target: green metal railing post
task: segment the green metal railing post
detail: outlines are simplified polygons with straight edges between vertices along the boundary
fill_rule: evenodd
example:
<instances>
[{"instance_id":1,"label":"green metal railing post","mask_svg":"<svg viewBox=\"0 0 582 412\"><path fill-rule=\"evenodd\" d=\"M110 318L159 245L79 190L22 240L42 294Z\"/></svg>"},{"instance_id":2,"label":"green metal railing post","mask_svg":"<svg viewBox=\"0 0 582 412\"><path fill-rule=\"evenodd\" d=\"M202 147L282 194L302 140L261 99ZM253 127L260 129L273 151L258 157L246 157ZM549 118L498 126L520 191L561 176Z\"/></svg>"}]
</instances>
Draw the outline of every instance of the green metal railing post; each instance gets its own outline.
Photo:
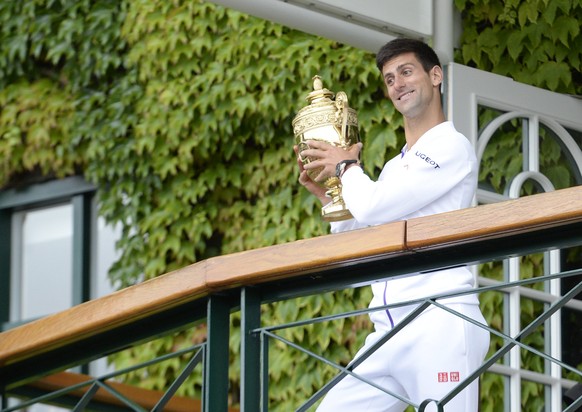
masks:
<instances>
[{"instance_id":1,"label":"green metal railing post","mask_svg":"<svg viewBox=\"0 0 582 412\"><path fill-rule=\"evenodd\" d=\"M207 355L205 360L204 381L204 401L203 410L206 412L214 412L227 411L228 407L228 390L229 382L228 378L229 360L229 341L230 311L231 307L229 299L223 296L211 295L208 300L207 319Z\"/></svg>"},{"instance_id":2,"label":"green metal railing post","mask_svg":"<svg viewBox=\"0 0 582 412\"><path fill-rule=\"evenodd\" d=\"M260 335L252 330L260 327L261 323L260 308L261 308L260 293L258 289L251 287L244 287L241 291L241 404L241 412L252 412L260 410L260 355L261 351L260 340Z\"/></svg>"},{"instance_id":3,"label":"green metal railing post","mask_svg":"<svg viewBox=\"0 0 582 412\"><path fill-rule=\"evenodd\" d=\"M0 390L0 408L3 410L7 408L8 408L8 402L7 395L3 387Z\"/></svg>"},{"instance_id":4,"label":"green metal railing post","mask_svg":"<svg viewBox=\"0 0 582 412\"><path fill-rule=\"evenodd\" d=\"M73 262L73 305L78 305L90 299L90 281L91 235L91 228L92 218L91 213L92 193L84 193L72 197L71 201L73 208L73 250L72 254Z\"/></svg>"},{"instance_id":5,"label":"green metal railing post","mask_svg":"<svg viewBox=\"0 0 582 412\"><path fill-rule=\"evenodd\" d=\"M260 365L261 371L261 382L260 391L261 403L261 407L260 411L264 412L268 412L269 400L268 386L269 380L269 337L267 334L261 333L260 337L261 343Z\"/></svg>"}]
</instances>

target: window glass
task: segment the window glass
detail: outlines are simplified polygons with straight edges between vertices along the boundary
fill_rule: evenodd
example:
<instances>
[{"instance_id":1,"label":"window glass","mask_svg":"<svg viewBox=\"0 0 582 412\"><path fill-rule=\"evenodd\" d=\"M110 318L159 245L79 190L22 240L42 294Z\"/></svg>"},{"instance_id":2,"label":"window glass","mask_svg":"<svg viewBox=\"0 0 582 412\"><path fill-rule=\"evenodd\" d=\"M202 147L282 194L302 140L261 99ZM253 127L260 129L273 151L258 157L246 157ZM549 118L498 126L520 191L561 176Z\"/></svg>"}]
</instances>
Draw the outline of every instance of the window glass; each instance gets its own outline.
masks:
<instances>
[{"instance_id":1,"label":"window glass","mask_svg":"<svg viewBox=\"0 0 582 412\"><path fill-rule=\"evenodd\" d=\"M14 218L16 233L13 252L16 259L13 276L13 284L16 290L12 314L13 320L25 320L47 315L71 307L73 298L72 269L73 210L71 203L52 207L15 213Z\"/></svg>"}]
</instances>

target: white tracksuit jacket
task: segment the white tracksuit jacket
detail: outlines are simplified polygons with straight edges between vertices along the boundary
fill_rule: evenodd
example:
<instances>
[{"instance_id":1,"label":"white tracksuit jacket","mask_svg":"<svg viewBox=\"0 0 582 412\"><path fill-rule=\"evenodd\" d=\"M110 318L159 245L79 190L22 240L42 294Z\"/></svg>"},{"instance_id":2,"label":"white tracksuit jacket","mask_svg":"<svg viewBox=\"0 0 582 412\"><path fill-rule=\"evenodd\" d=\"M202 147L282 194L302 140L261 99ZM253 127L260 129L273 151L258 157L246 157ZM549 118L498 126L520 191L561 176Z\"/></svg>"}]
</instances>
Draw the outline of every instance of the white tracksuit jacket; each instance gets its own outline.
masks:
<instances>
[{"instance_id":1,"label":"white tracksuit jacket","mask_svg":"<svg viewBox=\"0 0 582 412\"><path fill-rule=\"evenodd\" d=\"M427 131L408 151L405 146L401 153L386 163L377 181L373 181L358 167L350 167L342 177L342 193L345 202L355 219L331 223L331 231L334 233L456 210L471 206L477 184L477 163L474 150L467 138L455 130L452 122L444 122ZM370 308L448 292L468 290L474 287L474 276L465 266L382 281L372 284L373 296ZM389 329L410 311L412 307L402 307L371 313L371 319L377 329ZM478 304L477 295L472 294L448 299L446 302Z\"/></svg>"}]
</instances>

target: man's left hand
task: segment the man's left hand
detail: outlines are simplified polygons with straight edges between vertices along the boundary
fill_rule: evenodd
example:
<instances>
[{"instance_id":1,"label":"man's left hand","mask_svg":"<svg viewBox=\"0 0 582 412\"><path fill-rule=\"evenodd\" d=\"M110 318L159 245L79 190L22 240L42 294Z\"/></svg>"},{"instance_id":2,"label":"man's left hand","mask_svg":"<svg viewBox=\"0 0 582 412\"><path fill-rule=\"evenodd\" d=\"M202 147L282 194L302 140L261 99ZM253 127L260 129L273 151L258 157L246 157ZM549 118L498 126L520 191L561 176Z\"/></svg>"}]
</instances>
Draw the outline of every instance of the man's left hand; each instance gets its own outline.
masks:
<instances>
[{"instance_id":1,"label":"man's left hand","mask_svg":"<svg viewBox=\"0 0 582 412\"><path fill-rule=\"evenodd\" d=\"M332 145L326 142L310 140L305 142L309 148L302 151L301 154L302 157L309 157L314 160L303 166L307 170L322 168L321 172L313 179L318 182L322 182L328 178L335 176L336 170L336 166L340 161L352 159L358 160L362 146L362 143L359 142L346 149Z\"/></svg>"}]
</instances>

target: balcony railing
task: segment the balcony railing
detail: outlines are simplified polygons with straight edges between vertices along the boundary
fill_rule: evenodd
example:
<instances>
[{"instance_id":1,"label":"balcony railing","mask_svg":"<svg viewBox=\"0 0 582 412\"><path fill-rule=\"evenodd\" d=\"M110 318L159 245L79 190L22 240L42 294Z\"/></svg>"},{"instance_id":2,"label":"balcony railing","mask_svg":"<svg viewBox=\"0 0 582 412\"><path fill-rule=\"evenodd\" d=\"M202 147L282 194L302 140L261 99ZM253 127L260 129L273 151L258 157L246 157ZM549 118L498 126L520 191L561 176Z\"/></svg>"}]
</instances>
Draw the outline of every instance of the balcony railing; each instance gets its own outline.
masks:
<instances>
[{"instance_id":1,"label":"balcony railing","mask_svg":"<svg viewBox=\"0 0 582 412\"><path fill-rule=\"evenodd\" d=\"M273 331L298 325L261 325L261 304L369 284L375 280L421 271L429 271L458 265L475 264L561 248L582 245L582 186L549 193L442 214L211 258L0 334L0 386L3 412L19 410L35 402L67 404L71 409L82 410L89 406L106 410L185 410L228 411L230 313L241 310L241 376L240 409L246 411L269 410L268 339L282 339ZM207 341L179 352L171 352L161 357L167 359L188 354L190 360L173 384L164 392L144 391L111 381L119 371L97 378L61 371L185 327L201 320L207 321ZM472 380L488 370L497 368L497 373L508 373L498 361L515 347L539 352L523 343L523 339L563 307L581 308L575 297L582 292L582 276L580 270L546 274L539 278L513 282L496 282L478 288L476 292L514 288L530 283L568 277L576 280L576 286L563 296L554 298L534 321L513 335L488 329L503 340L503 344L474 375L459 384L457 389L436 403L442 406ZM175 396L176 390L196 367L203 368L203 394L201 403ZM354 365L342 366L322 357L321 362L337 369L339 375L297 409L306 410L343 376L351 373ZM555 364L582 379L582 372L547 353L537 353L548 362ZM431 305L440 305L435 297L418 301L419 307L406 322ZM580 397L563 410L574 411L582 406ZM566 390L576 381L557 378ZM352 313L329 315L333 318L363 314L365 310ZM9 398L22 399L18 405L8 403ZM323 322L329 318L318 318L308 322Z\"/></svg>"}]
</instances>

